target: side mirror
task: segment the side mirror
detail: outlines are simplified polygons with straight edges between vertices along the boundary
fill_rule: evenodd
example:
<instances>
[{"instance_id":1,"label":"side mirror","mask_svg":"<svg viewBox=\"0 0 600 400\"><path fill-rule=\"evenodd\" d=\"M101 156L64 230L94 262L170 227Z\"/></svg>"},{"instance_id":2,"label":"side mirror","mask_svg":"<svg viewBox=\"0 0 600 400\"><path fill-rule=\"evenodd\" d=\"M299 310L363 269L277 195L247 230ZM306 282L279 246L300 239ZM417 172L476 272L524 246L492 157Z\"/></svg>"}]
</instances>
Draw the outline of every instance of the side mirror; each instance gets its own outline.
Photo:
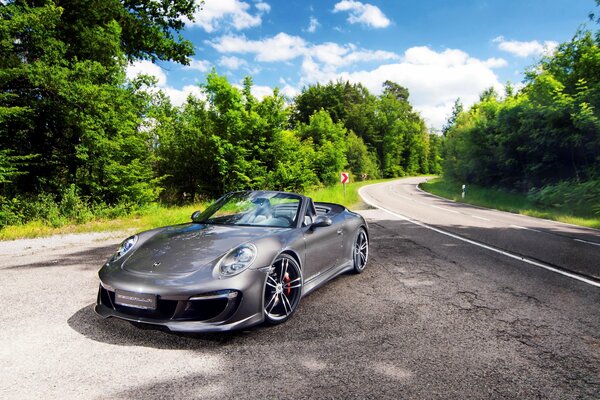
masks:
<instances>
[{"instance_id":1,"label":"side mirror","mask_svg":"<svg viewBox=\"0 0 600 400\"><path fill-rule=\"evenodd\" d=\"M191 216L192 221L194 221L201 215L201 211L194 211Z\"/></svg>"},{"instance_id":2,"label":"side mirror","mask_svg":"<svg viewBox=\"0 0 600 400\"><path fill-rule=\"evenodd\" d=\"M330 226L332 225L332 221L331 218L324 216L318 216L315 220L311 225L311 230L313 230L319 227L323 227Z\"/></svg>"}]
</instances>

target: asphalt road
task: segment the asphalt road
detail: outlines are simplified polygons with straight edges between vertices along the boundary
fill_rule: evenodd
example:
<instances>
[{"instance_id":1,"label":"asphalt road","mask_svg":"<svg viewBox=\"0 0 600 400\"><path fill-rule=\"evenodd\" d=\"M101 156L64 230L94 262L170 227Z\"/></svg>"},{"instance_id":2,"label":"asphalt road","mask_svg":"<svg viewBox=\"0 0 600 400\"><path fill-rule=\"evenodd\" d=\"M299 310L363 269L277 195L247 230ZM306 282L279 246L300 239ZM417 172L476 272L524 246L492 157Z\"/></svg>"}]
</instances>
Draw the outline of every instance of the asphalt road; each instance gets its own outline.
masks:
<instances>
[{"instance_id":1,"label":"asphalt road","mask_svg":"<svg viewBox=\"0 0 600 400\"><path fill-rule=\"evenodd\" d=\"M97 289L97 270L119 242L119 238L60 238L0 243L0 399L71 398L97 399L110 398L159 399L301 398L478 399L600 399L600 289L593 286L438 233L380 210L365 210L371 229L371 261L362 275L343 275L302 300L296 316L283 325L226 334L178 335L113 319L103 320L92 311Z\"/></svg>"},{"instance_id":2,"label":"asphalt road","mask_svg":"<svg viewBox=\"0 0 600 400\"><path fill-rule=\"evenodd\" d=\"M378 205L407 217L458 235L535 261L539 261L552 267L573 272L596 281L600 284L600 231L516 214L486 209L446 200L421 191L416 185L428 178L408 178L390 183L379 184L364 188L363 193L366 199Z\"/></svg>"}]
</instances>

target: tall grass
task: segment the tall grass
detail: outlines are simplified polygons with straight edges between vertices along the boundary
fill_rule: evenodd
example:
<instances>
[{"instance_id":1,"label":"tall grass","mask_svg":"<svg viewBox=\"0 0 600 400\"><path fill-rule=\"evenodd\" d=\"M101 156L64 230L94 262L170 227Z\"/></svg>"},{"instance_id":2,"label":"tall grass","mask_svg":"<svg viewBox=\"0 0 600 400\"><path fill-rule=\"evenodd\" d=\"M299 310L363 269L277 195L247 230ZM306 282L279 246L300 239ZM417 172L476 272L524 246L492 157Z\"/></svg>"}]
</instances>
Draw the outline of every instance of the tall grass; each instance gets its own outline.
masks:
<instances>
[{"instance_id":1,"label":"tall grass","mask_svg":"<svg viewBox=\"0 0 600 400\"><path fill-rule=\"evenodd\" d=\"M594 228L600 229L600 217L589 208L589 212L582 211L580 207L571 206L566 203L556 206L540 204L536 196L529 196L524 194L512 193L498 189L482 187L468 184L464 200L462 196L462 184L443 178L436 178L420 185L422 189L433 194L459 202L516 213Z\"/></svg>"}]
</instances>

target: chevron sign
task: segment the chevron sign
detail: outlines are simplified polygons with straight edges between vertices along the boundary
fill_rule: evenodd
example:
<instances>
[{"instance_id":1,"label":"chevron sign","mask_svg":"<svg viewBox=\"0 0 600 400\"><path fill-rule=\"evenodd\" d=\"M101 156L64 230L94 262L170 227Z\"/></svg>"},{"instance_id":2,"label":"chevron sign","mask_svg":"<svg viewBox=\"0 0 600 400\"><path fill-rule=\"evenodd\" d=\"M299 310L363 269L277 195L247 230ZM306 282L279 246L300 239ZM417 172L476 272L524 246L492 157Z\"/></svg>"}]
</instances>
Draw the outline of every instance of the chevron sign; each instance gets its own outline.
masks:
<instances>
[{"instance_id":1,"label":"chevron sign","mask_svg":"<svg viewBox=\"0 0 600 400\"><path fill-rule=\"evenodd\" d=\"M349 173L347 172L342 172L341 175L341 183L345 184L349 182Z\"/></svg>"}]
</instances>

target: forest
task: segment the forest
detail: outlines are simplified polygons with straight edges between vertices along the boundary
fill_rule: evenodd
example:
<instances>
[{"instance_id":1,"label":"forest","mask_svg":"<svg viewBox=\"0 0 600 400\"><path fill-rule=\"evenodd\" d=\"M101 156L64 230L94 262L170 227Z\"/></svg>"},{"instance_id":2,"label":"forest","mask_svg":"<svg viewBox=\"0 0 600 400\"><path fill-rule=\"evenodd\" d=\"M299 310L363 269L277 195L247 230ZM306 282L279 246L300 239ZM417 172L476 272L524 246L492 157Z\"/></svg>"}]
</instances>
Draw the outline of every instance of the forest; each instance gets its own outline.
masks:
<instances>
[{"instance_id":1,"label":"forest","mask_svg":"<svg viewBox=\"0 0 600 400\"><path fill-rule=\"evenodd\" d=\"M174 106L149 75L130 80L125 73L128 64L137 60L189 62L195 48L179 34L185 29L182 17L190 19L198 6L196 0L7 0L0 7L0 227L39 220L54 226L72 222L84 222L97 217L116 218L151 203L177 204L215 198L227 191L246 189L275 189L301 192L337 183L340 171L350 171L354 180L398 177L419 174L442 174L448 179L524 193L546 204L564 203L600 212L600 51L600 32L583 29L529 69L522 86L506 85L505 94L486 89L476 104L465 110L459 99L441 134L429 129L410 103L408 88L387 80L377 96L359 84L341 81L306 86L297 97L288 100L276 88L272 95L257 100L252 94L253 80L249 75L240 86L213 70L201 78L202 97L189 97L182 106Z\"/></svg>"},{"instance_id":2,"label":"forest","mask_svg":"<svg viewBox=\"0 0 600 400\"><path fill-rule=\"evenodd\" d=\"M12 0L1 6L0 42L0 227L41 219L53 225L121 215L153 202L176 204L218 197L226 191L246 189L273 189L299 192L336 183L341 171L350 170L353 180L441 172L441 136L429 132L421 116L410 106L408 90L393 82L386 82L381 95L375 96L360 85L340 81L306 87L295 99L286 99L275 89L273 95L257 100L252 94L253 78L249 77L238 88L214 70L201 83L203 99L191 97L180 107L173 106L167 96L156 88L152 77L144 76L129 81L124 73L128 63L137 60L169 60L188 64L194 46L177 35L184 27L180 16L191 18L196 6L195 0L107 0L100 2L85 0Z\"/></svg>"},{"instance_id":3,"label":"forest","mask_svg":"<svg viewBox=\"0 0 600 400\"><path fill-rule=\"evenodd\" d=\"M446 178L461 182L477 184L481 186L502 188L513 192L527 194L528 198L541 205L549 207L565 207L584 215L600 215L600 32L580 29L571 40L560 45L558 49L528 70L523 87L517 91L508 84L502 96L490 89L481 94L480 101L465 111L458 100L444 131L444 174Z\"/></svg>"}]
</instances>

